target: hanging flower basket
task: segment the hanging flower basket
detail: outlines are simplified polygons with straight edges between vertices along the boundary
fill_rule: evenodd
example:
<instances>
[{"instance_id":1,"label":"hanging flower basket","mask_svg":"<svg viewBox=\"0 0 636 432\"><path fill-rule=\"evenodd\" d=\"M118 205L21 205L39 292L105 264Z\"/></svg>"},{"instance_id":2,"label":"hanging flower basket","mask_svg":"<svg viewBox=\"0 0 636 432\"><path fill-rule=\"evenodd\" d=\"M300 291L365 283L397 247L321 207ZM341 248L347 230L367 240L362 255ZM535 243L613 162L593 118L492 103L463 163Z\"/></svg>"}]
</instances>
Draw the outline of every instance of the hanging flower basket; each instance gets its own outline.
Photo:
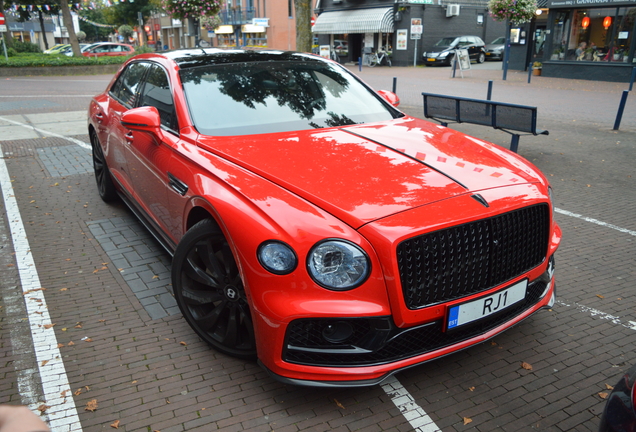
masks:
<instances>
[{"instance_id":1,"label":"hanging flower basket","mask_svg":"<svg viewBox=\"0 0 636 432\"><path fill-rule=\"evenodd\" d=\"M488 4L489 15L496 21L504 21L508 20L511 24L516 25L522 24L530 21L535 15L537 8L537 4L535 0L490 0Z\"/></svg>"},{"instance_id":2,"label":"hanging flower basket","mask_svg":"<svg viewBox=\"0 0 636 432\"><path fill-rule=\"evenodd\" d=\"M164 10L175 19L198 18L205 16L213 16L219 13L221 5L220 0L162 0L162 5Z\"/></svg>"}]
</instances>

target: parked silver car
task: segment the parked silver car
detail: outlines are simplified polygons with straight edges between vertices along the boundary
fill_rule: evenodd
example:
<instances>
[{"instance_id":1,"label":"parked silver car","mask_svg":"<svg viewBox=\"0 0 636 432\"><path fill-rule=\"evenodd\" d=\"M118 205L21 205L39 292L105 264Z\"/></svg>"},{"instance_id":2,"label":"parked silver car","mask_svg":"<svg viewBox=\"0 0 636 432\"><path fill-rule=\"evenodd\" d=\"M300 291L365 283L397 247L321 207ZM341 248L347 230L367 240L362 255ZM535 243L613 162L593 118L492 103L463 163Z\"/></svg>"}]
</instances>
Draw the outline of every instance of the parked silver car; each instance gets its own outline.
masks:
<instances>
[{"instance_id":1,"label":"parked silver car","mask_svg":"<svg viewBox=\"0 0 636 432\"><path fill-rule=\"evenodd\" d=\"M485 55L487 60L503 60L506 37L499 37L490 43L485 45L485 49L486 51Z\"/></svg>"}]
</instances>

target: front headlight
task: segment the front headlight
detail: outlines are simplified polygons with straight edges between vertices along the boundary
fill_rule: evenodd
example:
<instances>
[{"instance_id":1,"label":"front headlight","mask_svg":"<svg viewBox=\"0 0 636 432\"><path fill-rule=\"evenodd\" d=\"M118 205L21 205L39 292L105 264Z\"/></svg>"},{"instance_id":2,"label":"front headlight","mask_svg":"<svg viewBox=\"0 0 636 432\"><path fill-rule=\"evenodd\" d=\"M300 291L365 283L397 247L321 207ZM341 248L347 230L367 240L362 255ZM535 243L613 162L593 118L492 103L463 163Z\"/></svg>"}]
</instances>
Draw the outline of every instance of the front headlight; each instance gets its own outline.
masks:
<instances>
[{"instance_id":1,"label":"front headlight","mask_svg":"<svg viewBox=\"0 0 636 432\"><path fill-rule=\"evenodd\" d=\"M352 289L362 284L367 278L370 272L370 266L369 259L366 253L356 245L342 240L326 240L315 245L310 251L307 261L307 265L308 271L313 280L324 288L335 290L347 290Z\"/></svg>"},{"instance_id":2,"label":"front headlight","mask_svg":"<svg viewBox=\"0 0 636 432\"><path fill-rule=\"evenodd\" d=\"M553 194L553 190L551 186L549 186L548 189L548 194L551 207L552 211L552 217L554 220L554 214L555 204Z\"/></svg>"},{"instance_id":3,"label":"front headlight","mask_svg":"<svg viewBox=\"0 0 636 432\"><path fill-rule=\"evenodd\" d=\"M439 53L438 57L440 58L444 58L449 55L450 52L449 51L446 51Z\"/></svg>"},{"instance_id":4,"label":"front headlight","mask_svg":"<svg viewBox=\"0 0 636 432\"><path fill-rule=\"evenodd\" d=\"M258 260L265 269L274 274L282 275L291 273L297 266L297 258L295 252L286 244L282 242L271 240L273 241L266 241L259 246L257 253Z\"/></svg>"}]
</instances>

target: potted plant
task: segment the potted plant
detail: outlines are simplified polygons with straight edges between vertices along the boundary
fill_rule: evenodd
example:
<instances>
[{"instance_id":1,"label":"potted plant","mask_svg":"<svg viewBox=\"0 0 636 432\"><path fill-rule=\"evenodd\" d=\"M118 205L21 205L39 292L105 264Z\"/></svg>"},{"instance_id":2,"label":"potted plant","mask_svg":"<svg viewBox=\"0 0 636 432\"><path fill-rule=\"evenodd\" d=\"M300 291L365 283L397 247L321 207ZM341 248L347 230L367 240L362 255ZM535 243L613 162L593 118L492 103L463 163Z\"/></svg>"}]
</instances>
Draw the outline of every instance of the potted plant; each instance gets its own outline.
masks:
<instances>
[{"instance_id":1,"label":"potted plant","mask_svg":"<svg viewBox=\"0 0 636 432\"><path fill-rule=\"evenodd\" d=\"M533 67L532 71L533 75L540 76L542 71L542 63L538 61L536 61L533 63Z\"/></svg>"}]
</instances>

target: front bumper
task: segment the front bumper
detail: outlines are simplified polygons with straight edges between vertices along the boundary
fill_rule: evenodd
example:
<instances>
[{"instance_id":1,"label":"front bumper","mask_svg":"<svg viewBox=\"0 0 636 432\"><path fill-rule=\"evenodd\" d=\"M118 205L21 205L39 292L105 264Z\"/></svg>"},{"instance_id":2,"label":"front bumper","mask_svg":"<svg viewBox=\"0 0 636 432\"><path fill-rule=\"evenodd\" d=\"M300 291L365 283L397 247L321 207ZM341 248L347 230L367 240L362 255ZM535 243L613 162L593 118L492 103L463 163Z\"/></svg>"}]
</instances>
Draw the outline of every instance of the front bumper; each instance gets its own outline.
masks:
<instances>
[{"instance_id":1,"label":"front bumper","mask_svg":"<svg viewBox=\"0 0 636 432\"><path fill-rule=\"evenodd\" d=\"M399 328L394 325L391 317L381 317L338 319L299 319L291 322L287 328L282 359L271 367L259 361L261 365L276 380L295 385L327 387L358 387L374 385L400 371L453 353L483 342L494 337L543 308L552 308L556 297L555 281L553 277L553 257L548 268L538 279L529 282L524 300L486 318L452 331L444 331L444 319L409 328ZM322 338L326 327L345 322L352 330L345 343L327 345Z\"/></svg>"}]
</instances>

